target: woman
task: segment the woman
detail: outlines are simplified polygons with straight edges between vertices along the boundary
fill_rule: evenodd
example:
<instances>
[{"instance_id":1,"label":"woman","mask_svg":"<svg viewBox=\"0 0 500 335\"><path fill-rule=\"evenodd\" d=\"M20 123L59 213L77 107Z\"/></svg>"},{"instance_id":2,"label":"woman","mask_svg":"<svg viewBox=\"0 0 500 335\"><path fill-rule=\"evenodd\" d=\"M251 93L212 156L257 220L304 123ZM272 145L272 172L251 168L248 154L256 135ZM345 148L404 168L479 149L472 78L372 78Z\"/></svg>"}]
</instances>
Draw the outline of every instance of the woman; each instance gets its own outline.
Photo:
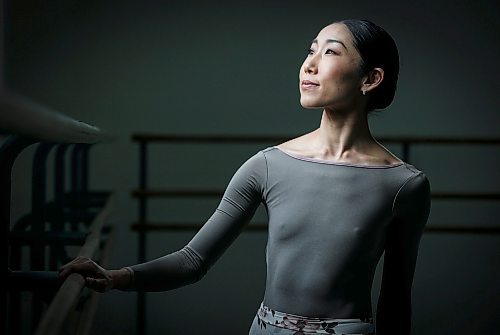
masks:
<instances>
[{"instance_id":1,"label":"woman","mask_svg":"<svg viewBox=\"0 0 500 335\"><path fill-rule=\"evenodd\" d=\"M157 291L167 290L198 281L241 232L261 202L265 205L269 218L267 254L267 275L265 295L251 326L250 334L374 334L371 301L371 287L375 270L381 255L385 251L382 285L376 315L377 334L410 334L411 308L411 289L419 243L430 210L430 191L428 179L421 171L397 158L372 137L367 120L368 112L387 107L393 101L399 70L399 58L396 45L388 33L373 23L365 20L345 20L328 25L322 29L313 41L299 74L300 102L304 108L323 108L320 127L312 132L279 145L261 150L242 165L232 178L216 211L189 243L180 250L149 262L117 270L105 270L89 259L77 259L61 268L61 278L75 271L86 276L86 285L101 292L111 289Z\"/></svg>"}]
</instances>

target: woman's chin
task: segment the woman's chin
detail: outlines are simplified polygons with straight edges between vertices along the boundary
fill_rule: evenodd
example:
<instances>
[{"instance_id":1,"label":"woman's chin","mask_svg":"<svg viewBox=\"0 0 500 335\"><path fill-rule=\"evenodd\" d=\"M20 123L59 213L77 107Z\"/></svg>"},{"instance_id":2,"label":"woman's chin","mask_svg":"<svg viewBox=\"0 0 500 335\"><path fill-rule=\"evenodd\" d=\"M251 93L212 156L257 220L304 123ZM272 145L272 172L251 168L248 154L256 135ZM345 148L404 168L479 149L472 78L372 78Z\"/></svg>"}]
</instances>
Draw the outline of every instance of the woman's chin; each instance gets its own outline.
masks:
<instances>
[{"instance_id":1,"label":"woman's chin","mask_svg":"<svg viewBox=\"0 0 500 335\"><path fill-rule=\"evenodd\" d=\"M309 101L302 99L300 101L301 106L306 109L319 109L324 107L319 105L316 103L311 102L313 101Z\"/></svg>"}]
</instances>

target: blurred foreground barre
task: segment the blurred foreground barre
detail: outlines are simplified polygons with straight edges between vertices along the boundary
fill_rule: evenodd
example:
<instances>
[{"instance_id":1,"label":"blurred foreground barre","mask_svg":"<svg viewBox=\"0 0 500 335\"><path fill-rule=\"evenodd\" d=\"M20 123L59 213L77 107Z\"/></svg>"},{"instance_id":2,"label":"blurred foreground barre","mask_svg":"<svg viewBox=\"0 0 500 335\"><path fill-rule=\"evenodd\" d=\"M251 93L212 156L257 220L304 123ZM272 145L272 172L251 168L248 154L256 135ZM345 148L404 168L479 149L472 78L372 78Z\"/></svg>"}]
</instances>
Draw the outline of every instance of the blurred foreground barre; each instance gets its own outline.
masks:
<instances>
[{"instance_id":1,"label":"blurred foreground barre","mask_svg":"<svg viewBox=\"0 0 500 335\"><path fill-rule=\"evenodd\" d=\"M1 332L5 334L59 334L65 332L76 334L89 334L97 305L98 295L85 288L84 277L74 273L61 283L57 271L61 265L78 256L91 257L105 265L112 246L113 227L105 224L112 205L112 191L89 190L89 152L93 146L113 139L111 135L95 127L39 105L25 98L2 90L0 94L0 218L4 232L1 236L3 271L4 280L9 284L2 286L2 302L5 308L1 315ZM30 204L28 212L21 212L19 201L11 191L19 187L12 178L14 174L24 179L32 179ZM16 164L13 172L14 163L21 154L29 158L31 167ZM54 195L48 200L48 194Z\"/></svg>"}]
</instances>

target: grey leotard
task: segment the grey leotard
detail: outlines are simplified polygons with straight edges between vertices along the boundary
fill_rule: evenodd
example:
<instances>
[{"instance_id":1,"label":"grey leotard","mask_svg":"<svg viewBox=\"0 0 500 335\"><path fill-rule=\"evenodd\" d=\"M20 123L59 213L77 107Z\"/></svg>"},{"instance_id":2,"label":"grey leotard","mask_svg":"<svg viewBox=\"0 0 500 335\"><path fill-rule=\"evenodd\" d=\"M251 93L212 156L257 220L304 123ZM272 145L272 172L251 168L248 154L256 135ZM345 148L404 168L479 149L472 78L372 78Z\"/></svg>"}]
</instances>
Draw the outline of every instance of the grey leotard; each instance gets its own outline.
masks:
<instances>
[{"instance_id":1,"label":"grey leotard","mask_svg":"<svg viewBox=\"0 0 500 335\"><path fill-rule=\"evenodd\" d=\"M419 243L429 213L430 203L429 182L423 173L407 163L387 166L369 166L334 163L295 156L276 147L270 147L259 152L246 161L233 176L218 207L210 218L186 246L180 250L146 263L132 266L134 273L134 285L132 289L150 291L168 290L198 281L237 237L250 220L260 203L264 204L268 214L267 274L264 304L275 310L304 316L342 318L371 316L371 286L378 261L385 249L384 275L379 306L405 302L409 298Z\"/></svg>"}]
</instances>

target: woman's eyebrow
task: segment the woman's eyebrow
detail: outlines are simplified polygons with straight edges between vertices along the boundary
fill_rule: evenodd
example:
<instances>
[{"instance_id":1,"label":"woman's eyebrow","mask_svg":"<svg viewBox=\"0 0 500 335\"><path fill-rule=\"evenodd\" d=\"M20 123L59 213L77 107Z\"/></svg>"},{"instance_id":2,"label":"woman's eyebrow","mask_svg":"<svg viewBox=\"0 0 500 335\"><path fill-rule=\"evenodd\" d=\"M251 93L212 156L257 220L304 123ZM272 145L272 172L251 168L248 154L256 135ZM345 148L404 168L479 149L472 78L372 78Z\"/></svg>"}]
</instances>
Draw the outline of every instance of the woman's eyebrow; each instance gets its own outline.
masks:
<instances>
[{"instance_id":1,"label":"woman's eyebrow","mask_svg":"<svg viewBox=\"0 0 500 335\"><path fill-rule=\"evenodd\" d=\"M347 51L347 48L343 42L338 40L332 39L328 39L327 38L326 43L340 43ZM316 39L315 39L310 43L314 44L318 44L318 40Z\"/></svg>"}]
</instances>

